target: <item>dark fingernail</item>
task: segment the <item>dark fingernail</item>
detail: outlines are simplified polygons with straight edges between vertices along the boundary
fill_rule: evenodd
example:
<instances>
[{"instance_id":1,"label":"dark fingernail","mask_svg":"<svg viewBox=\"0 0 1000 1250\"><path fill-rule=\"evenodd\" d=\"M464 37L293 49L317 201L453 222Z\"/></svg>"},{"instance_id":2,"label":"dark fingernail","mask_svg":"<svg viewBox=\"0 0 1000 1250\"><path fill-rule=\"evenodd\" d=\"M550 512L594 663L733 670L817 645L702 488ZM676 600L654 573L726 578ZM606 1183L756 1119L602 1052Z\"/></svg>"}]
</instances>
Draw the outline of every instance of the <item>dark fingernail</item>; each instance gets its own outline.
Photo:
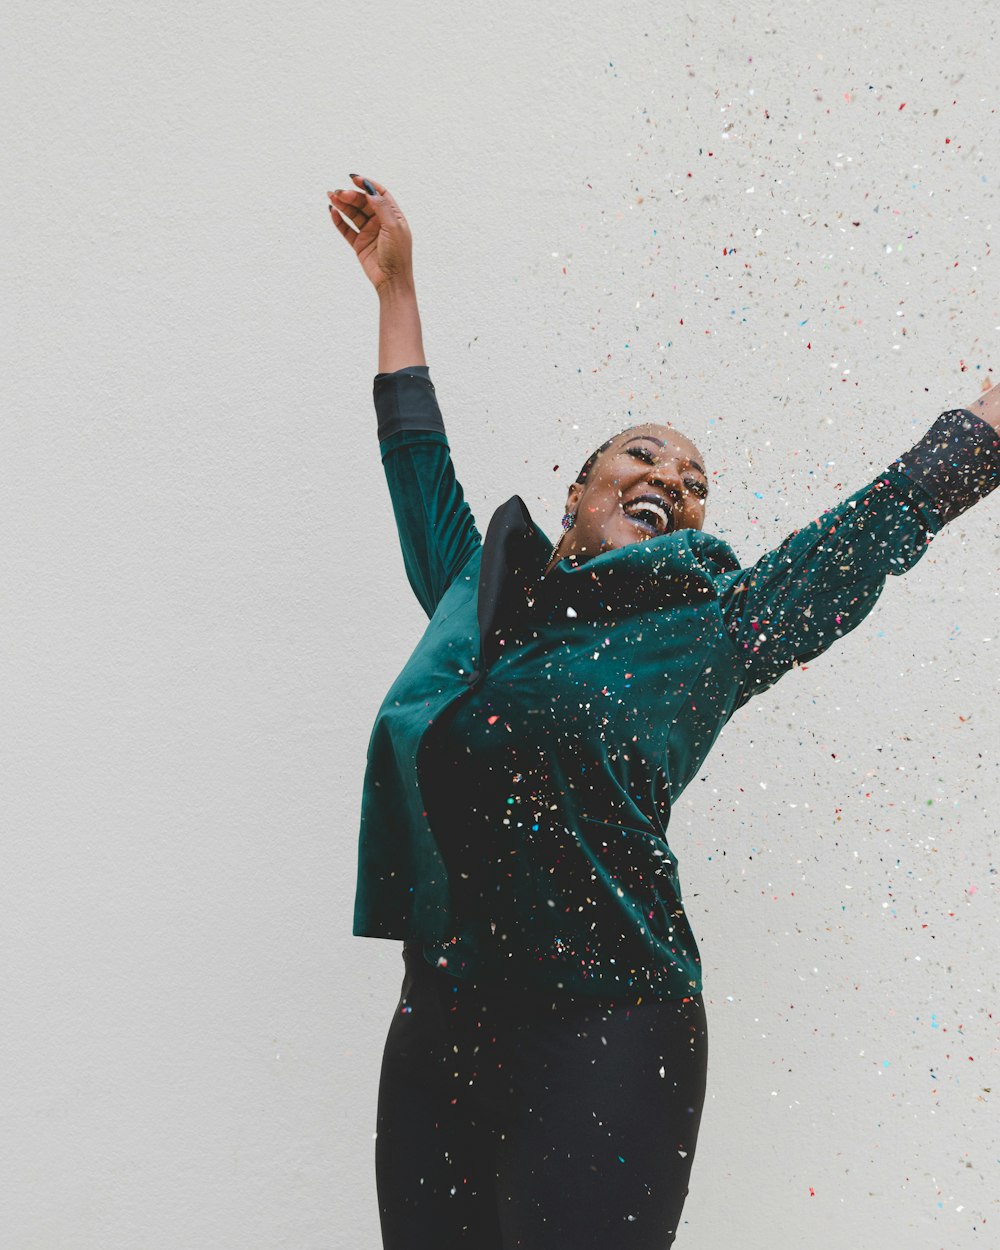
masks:
<instances>
[{"instance_id":1,"label":"dark fingernail","mask_svg":"<svg viewBox=\"0 0 1000 1250\"><path fill-rule=\"evenodd\" d=\"M350 172L349 177L354 178L356 178L360 176L355 173L351 173Z\"/></svg>"},{"instance_id":2,"label":"dark fingernail","mask_svg":"<svg viewBox=\"0 0 1000 1250\"><path fill-rule=\"evenodd\" d=\"M374 195L378 194L372 183L367 178L363 178L362 183L366 190L370 195Z\"/></svg>"}]
</instances>

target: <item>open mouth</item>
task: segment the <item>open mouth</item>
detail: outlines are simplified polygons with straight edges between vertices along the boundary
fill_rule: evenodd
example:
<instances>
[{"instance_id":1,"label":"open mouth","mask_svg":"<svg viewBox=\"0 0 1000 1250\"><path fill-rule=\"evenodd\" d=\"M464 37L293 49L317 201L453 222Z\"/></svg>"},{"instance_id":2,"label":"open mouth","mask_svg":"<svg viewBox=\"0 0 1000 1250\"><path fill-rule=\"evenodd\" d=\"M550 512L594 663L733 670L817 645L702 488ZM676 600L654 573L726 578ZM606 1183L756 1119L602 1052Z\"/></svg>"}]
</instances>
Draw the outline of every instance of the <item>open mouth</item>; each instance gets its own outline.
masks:
<instances>
[{"instance_id":1,"label":"open mouth","mask_svg":"<svg viewBox=\"0 0 1000 1250\"><path fill-rule=\"evenodd\" d=\"M634 526L649 536L657 536L668 532L672 527L672 519L662 501L650 495L645 495L621 504L624 513Z\"/></svg>"}]
</instances>

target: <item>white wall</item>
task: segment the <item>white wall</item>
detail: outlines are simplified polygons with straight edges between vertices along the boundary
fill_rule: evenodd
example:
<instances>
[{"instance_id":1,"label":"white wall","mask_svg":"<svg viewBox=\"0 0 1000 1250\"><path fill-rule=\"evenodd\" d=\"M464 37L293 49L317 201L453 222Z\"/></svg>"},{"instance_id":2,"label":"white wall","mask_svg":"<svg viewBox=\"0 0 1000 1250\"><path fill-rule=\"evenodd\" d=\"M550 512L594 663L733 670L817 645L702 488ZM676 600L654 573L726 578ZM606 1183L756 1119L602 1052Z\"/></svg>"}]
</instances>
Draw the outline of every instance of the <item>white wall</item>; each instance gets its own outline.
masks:
<instances>
[{"instance_id":1,"label":"white wall","mask_svg":"<svg viewBox=\"0 0 1000 1250\"><path fill-rule=\"evenodd\" d=\"M514 491L555 536L566 487L590 448L630 420L672 419L703 448L717 477L710 523L749 561L903 452L940 411L976 398L998 351L996 9L986 0L955 6L887 0L864 22L859 5L534 3L357 4L8 1L2 71L5 213L0 696L0 1244L7 1250L321 1250L378 1246L372 1141L380 1050L401 982L400 945L350 936L360 784L371 717L423 625L403 576L375 442L376 299L327 217L324 196L356 170L385 181L411 219L427 353L462 480L481 522ZM994 497L951 525L855 635L737 715L675 814L674 843L704 956L712 1038L710 1092L681 1247L984 1249L1000 1224L997 871L1000 504Z\"/></svg>"}]
</instances>

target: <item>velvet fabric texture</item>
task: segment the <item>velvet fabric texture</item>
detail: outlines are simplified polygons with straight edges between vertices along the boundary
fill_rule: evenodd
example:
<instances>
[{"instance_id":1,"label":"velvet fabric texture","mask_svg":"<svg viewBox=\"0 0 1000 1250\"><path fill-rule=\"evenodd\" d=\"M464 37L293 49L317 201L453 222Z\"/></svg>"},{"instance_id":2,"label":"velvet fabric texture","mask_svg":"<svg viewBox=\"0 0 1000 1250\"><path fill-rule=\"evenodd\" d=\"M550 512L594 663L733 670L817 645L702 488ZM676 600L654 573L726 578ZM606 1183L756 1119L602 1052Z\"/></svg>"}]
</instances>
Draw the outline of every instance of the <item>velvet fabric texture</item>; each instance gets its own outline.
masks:
<instances>
[{"instance_id":1,"label":"velvet fabric texture","mask_svg":"<svg viewBox=\"0 0 1000 1250\"><path fill-rule=\"evenodd\" d=\"M698 949L684 911L677 860L668 838L671 807L699 769L721 729L738 708L862 623L891 577L914 567L941 526L1000 482L1000 457L993 429L969 412L945 413L911 452L746 568L727 543L705 531L679 530L600 554L577 567L564 560L542 577L553 547L516 494L495 511L483 542L457 479L428 367L416 366L375 378L382 455L408 579L430 622L381 706L371 738L363 793L354 933L420 941L427 959L453 974L608 998L624 992L679 999L702 990Z\"/></svg>"}]
</instances>

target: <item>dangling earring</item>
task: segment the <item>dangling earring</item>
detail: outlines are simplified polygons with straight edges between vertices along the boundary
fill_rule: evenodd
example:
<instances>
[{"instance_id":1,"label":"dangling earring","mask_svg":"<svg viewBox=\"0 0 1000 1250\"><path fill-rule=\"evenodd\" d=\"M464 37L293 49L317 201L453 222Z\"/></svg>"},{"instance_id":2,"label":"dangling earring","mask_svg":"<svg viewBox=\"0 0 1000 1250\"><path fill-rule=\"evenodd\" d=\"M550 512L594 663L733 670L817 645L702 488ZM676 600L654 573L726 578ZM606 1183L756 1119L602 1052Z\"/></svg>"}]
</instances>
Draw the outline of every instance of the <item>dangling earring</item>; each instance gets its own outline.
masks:
<instances>
[{"instance_id":1,"label":"dangling earring","mask_svg":"<svg viewBox=\"0 0 1000 1250\"><path fill-rule=\"evenodd\" d=\"M562 527L565 532L572 528L575 523L575 514L571 513L567 511L562 518Z\"/></svg>"}]
</instances>

